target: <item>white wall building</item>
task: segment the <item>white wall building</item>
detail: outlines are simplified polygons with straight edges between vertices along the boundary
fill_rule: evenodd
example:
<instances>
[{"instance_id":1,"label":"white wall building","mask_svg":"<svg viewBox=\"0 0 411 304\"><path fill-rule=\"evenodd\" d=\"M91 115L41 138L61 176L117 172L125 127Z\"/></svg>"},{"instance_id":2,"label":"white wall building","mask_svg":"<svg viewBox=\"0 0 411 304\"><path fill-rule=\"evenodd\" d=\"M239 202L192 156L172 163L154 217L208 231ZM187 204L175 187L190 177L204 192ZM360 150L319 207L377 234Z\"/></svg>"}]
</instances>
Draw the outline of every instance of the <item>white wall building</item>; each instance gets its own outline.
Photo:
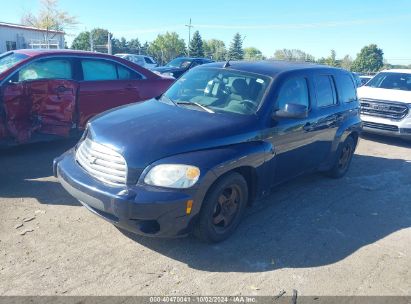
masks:
<instances>
[{"instance_id":1,"label":"white wall building","mask_svg":"<svg viewBox=\"0 0 411 304\"><path fill-rule=\"evenodd\" d=\"M0 22L0 53L8 51L17 49L34 48L50 48L57 49L64 48L65 43L64 36L64 32L54 31L48 31L28 26L21 25L8 23Z\"/></svg>"}]
</instances>

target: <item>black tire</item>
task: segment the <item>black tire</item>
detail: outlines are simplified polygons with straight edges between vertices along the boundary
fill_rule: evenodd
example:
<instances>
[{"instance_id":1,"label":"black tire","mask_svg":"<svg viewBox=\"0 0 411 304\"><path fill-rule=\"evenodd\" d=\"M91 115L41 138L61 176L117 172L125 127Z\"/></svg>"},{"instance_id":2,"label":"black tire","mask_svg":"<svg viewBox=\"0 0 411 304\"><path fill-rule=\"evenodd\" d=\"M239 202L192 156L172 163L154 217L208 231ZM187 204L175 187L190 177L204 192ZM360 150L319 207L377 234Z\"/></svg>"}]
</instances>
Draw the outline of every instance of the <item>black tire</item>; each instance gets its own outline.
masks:
<instances>
[{"instance_id":1,"label":"black tire","mask_svg":"<svg viewBox=\"0 0 411 304\"><path fill-rule=\"evenodd\" d=\"M248 188L247 183L243 176L238 173L234 172L224 176L213 185L209 191L203 203L198 220L194 229L194 235L202 241L210 243L223 241L229 237L235 230L240 222L247 204L248 198Z\"/></svg>"},{"instance_id":2,"label":"black tire","mask_svg":"<svg viewBox=\"0 0 411 304\"><path fill-rule=\"evenodd\" d=\"M333 165L329 171L325 172L326 175L332 178L340 178L344 176L348 172L356 146L354 139L350 136L340 145L337 152L337 156Z\"/></svg>"}]
</instances>

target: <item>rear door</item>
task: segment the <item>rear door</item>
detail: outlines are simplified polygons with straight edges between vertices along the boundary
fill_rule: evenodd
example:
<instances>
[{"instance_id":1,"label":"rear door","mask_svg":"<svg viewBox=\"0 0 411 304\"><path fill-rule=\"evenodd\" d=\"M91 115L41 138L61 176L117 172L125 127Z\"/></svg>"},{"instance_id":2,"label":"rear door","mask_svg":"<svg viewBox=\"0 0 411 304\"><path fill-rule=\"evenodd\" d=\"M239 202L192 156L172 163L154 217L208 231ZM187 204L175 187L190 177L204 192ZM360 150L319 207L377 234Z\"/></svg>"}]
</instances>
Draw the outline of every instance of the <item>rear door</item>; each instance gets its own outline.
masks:
<instances>
[{"instance_id":1,"label":"rear door","mask_svg":"<svg viewBox=\"0 0 411 304\"><path fill-rule=\"evenodd\" d=\"M119 106L143 100L144 96L141 92L144 87L145 80L142 75L119 63L101 58L80 58L80 64L83 76L79 86L78 105L78 121L80 128L84 128L88 120L97 114Z\"/></svg>"},{"instance_id":2,"label":"rear door","mask_svg":"<svg viewBox=\"0 0 411 304\"><path fill-rule=\"evenodd\" d=\"M34 132L63 136L68 136L72 125L76 98L77 82L73 80L73 67L71 59L62 57L54 57L37 60L29 63L13 75L9 82L4 86L3 91L4 110L6 119L6 125L10 135L16 138L18 142L25 142L29 140Z\"/></svg>"}]
</instances>

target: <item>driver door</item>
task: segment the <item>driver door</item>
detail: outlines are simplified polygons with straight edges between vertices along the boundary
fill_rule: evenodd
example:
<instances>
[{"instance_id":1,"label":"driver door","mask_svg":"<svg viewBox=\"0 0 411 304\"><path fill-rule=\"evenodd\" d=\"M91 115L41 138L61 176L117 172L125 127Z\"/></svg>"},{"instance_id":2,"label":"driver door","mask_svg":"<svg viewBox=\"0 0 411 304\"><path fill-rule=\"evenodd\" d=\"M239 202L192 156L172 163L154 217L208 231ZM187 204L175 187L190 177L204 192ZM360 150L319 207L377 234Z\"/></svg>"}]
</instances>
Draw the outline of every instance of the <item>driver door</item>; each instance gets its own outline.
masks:
<instances>
[{"instance_id":1,"label":"driver door","mask_svg":"<svg viewBox=\"0 0 411 304\"><path fill-rule=\"evenodd\" d=\"M270 130L271 136L269 136L275 151L273 171L273 184L277 184L292 178L305 172L311 169L309 159L313 150L314 139L308 127L310 124L310 114L305 118L275 118L271 121L272 126ZM310 94L308 79L304 77L294 77L285 80L279 92L275 105L274 110L282 109L287 104L296 104L303 105L310 109L312 97Z\"/></svg>"},{"instance_id":2,"label":"driver door","mask_svg":"<svg viewBox=\"0 0 411 304\"><path fill-rule=\"evenodd\" d=\"M73 115L75 107L77 88L77 83L73 80L73 72L71 60L66 58L53 57L39 60L30 63L25 66L14 75L10 81L3 89L3 97L6 125L9 132L20 143L29 141L34 131L41 133L62 136L68 136L73 124Z\"/></svg>"}]
</instances>

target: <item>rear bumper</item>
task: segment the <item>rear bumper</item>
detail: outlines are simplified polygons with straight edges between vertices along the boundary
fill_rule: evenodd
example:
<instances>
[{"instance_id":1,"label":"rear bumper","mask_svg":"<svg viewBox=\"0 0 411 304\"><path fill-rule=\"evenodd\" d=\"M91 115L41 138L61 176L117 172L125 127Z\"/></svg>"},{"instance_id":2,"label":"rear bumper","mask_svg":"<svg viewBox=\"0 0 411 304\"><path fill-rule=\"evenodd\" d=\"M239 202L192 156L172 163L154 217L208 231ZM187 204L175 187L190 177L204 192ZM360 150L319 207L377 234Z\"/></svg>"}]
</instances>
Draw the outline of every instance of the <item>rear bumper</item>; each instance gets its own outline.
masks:
<instances>
[{"instance_id":1,"label":"rear bumper","mask_svg":"<svg viewBox=\"0 0 411 304\"><path fill-rule=\"evenodd\" d=\"M186 215L186 204L188 200L194 200L194 204L202 201L196 199L197 190L193 189L185 191L175 191L140 185L117 187L106 185L94 179L85 172L76 162L74 156L74 151L70 150L54 161L53 168L55 176L58 177L61 184L69 193L83 204L90 211L113 224L124 229L141 235L163 237L171 237L184 236L190 232L193 220L199 209L198 203L190 215Z\"/></svg>"},{"instance_id":2,"label":"rear bumper","mask_svg":"<svg viewBox=\"0 0 411 304\"><path fill-rule=\"evenodd\" d=\"M363 123L363 128L364 132L366 132L383 135L398 137L409 139L411 139L411 119L410 115L400 121L375 117L364 115L361 116Z\"/></svg>"}]
</instances>

